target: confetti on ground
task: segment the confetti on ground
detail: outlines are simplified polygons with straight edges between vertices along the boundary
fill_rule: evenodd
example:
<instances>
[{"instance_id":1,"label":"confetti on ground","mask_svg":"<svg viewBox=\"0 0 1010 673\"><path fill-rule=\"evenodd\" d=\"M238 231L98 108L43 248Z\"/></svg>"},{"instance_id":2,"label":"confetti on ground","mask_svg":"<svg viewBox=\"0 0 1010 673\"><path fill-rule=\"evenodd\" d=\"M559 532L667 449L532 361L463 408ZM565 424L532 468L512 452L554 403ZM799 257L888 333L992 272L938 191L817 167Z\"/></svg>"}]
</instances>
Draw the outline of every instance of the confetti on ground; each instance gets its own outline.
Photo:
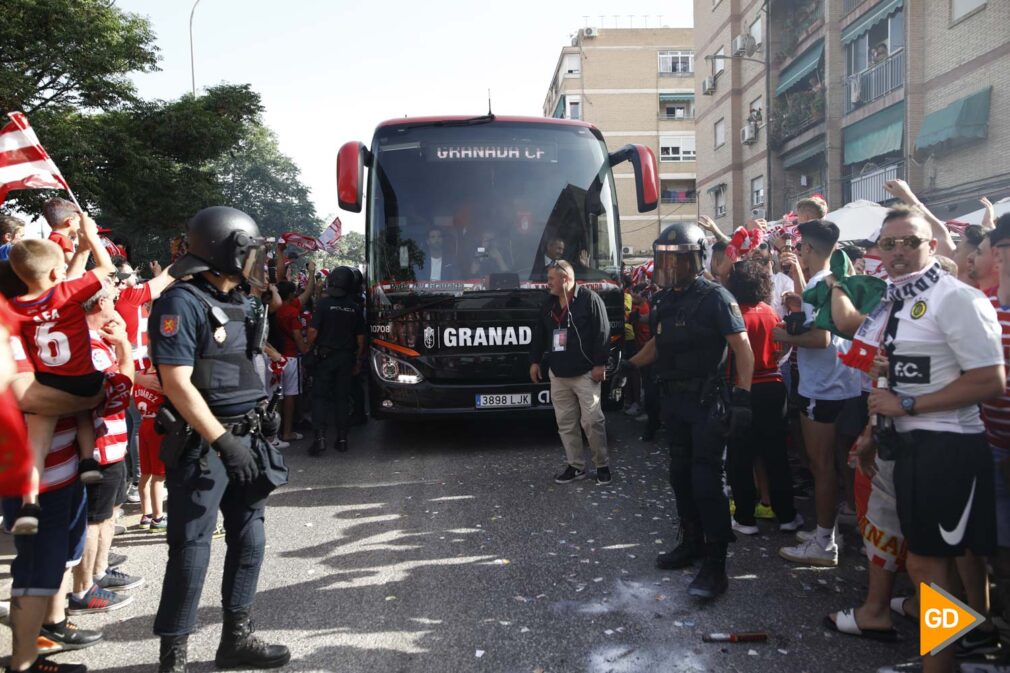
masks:
<instances>
[{"instance_id":1,"label":"confetti on ground","mask_svg":"<svg viewBox=\"0 0 1010 673\"><path fill-rule=\"evenodd\" d=\"M476 650L475 655L476 658L480 658L485 654L485 650Z\"/></svg>"}]
</instances>

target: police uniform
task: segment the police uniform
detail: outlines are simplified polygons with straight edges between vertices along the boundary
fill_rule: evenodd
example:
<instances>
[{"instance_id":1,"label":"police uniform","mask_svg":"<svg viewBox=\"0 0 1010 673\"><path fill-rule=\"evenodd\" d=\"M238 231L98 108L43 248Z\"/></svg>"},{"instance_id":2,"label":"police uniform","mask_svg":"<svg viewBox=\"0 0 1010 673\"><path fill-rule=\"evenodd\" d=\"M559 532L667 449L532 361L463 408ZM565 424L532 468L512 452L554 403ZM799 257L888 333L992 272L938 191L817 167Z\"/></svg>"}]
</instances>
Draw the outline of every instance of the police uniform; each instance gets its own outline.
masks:
<instances>
[{"instance_id":1,"label":"police uniform","mask_svg":"<svg viewBox=\"0 0 1010 673\"><path fill-rule=\"evenodd\" d=\"M701 558L702 567L687 591L694 597L713 598L726 590L725 552L733 536L726 492L724 465L727 435L744 429L750 421L749 391L730 387L727 375L728 336L747 332L740 309L730 293L721 286L702 277L707 244L704 233L696 224L678 223L666 228L654 244L655 260L654 276L665 290L658 294L650 320L656 355L652 366L660 397L660 413L670 441L670 483L673 488L683 537L678 547L657 557L657 566L662 569L685 568Z\"/></svg>"},{"instance_id":2,"label":"police uniform","mask_svg":"<svg viewBox=\"0 0 1010 673\"><path fill-rule=\"evenodd\" d=\"M264 385L253 363L256 353L249 342L258 325L249 299L237 290L222 292L199 272L212 269L221 262L201 263L213 255L213 249L199 258L176 262L173 275L195 270L191 279L173 284L153 305L150 320L150 355L159 372L164 365L193 366L191 381L227 433L212 444L192 431L171 456L165 452L171 433L164 439L162 454L166 461L166 484L168 488L168 560L154 632L162 638L161 671L184 672L186 667L186 636L195 629L198 606L210 558L211 542L219 510L222 515L227 544L222 583L224 627L216 660L219 665L274 667L289 661L288 648L267 645L254 636L249 618L265 548L264 515L267 494L278 483L268 483L274 475L268 459L278 457L262 436ZM208 237L218 246L221 235L202 236L200 227L233 226L237 213L256 226L245 214L232 209L212 208L199 212L190 225L191 254ZM243 478L236 474L233 457L237 452L243 461L250 457L255 465ZM172 399L168 399L165 406L179 418ZM282 461L275 467L287 474Z\"/></svg>"},{"instance_id":3,"label":"police uniform","mask_svg":"<svg viewBox=\"0 0 1010 673\"><path fill-rule=\"evenodd\" d=\"M313 372L314 382L312 393L312 420L317 433L312 452L317 455L325 446L324 428L333 420L337 430L335 449L346 452L348 428L350 423L352 378L358 350L358 338L365 335L364 319L359 305L352 294L345 289L339 289L330 283L327 293L319 302L313 315L310 327L318 332L314 343L317 362ZM339 281L341 272L349 269L343 267L334 270L329 276L335 282Z\"/></svg>"}]
</instances>

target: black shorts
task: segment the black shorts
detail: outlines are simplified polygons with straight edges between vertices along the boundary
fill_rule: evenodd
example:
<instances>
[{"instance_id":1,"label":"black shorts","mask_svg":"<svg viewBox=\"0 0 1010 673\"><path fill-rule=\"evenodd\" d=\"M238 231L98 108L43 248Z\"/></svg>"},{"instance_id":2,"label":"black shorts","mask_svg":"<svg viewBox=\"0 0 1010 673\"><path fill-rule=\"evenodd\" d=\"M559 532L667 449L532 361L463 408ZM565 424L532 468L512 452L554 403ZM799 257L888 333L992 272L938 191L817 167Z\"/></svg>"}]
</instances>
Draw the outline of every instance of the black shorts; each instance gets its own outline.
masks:
<instances>
[{"instance_id":1,"label":"black shorts","mask_svg":"<svg viewBox=\"0 0 1010 673\"><path fill-rule=\"evenodd\" d=\"M801 405L801 413L813 421L821 423L835 423L846 404L848 400L817 400L798 395L798 399Z\"/></svg>"},{"instance_id":2,"label":"black shorts","mask_svg":"<svg viewBox=\"0 0 1010 673\"><path fill-rule=\"evenodd\" d=\"M125 461L121 460L117 462L101 466L102 480L96 484L86 485L87 507L87 519L90 524L100 523L113 517L115 507L123 502L122 494L124 490L126 475Z\"/></svg>"},{"instance_id":3,"label":"black shorts","mask_svg":"<svg viewBox=\"0 0 1010 673\"><path fill-rule=\"evenodd\" d=\"M104 373L96 371L90 374L78 376L65 376L42 372L36 372L35 379L42 385L59 390L78 397L90 397L100 392L105 378Z\"/></svg>"},{"instance_id":4,"label":"black shorts","mask_svg":"<svg viewBox=\"0 0 1010 673\"><path fill-rule=\"evenodd\" d=\"M836 424L838 434L843 437L853 438L862 433L868 423L869 418L868 407L868 392L863 392L860 396L846 400Z\"/></svg>"},{"instance_id":5,"label":"black shorts","mask_svg":"<svg viewBox=\"0 0 1010 673\"><path fill-rule=\"evenodd\" d=\"M922 556L939 557L954 557L962 555L966 549L981 556L995 554L997 536L995 489L992 455L984 433L970 434L917 430L899 435L894 472L897 511L902 533L906 539L909 552Z\"/></svg>"}]
</instances>

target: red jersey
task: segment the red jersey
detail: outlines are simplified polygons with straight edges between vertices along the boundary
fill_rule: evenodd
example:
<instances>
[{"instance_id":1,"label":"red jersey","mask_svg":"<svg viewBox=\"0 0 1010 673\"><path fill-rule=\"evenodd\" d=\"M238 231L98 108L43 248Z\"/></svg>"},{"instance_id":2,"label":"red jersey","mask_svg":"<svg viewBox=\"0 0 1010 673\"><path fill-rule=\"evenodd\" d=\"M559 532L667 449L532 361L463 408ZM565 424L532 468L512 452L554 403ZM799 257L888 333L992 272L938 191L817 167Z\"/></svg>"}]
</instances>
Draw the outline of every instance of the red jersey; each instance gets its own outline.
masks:
<instances>
[{"instance_id":1,"label":"red jersey","mask_svg":"<svg viewBox=\"0 0 1010 673\"><path fill-rule=\"evenodd\" d=\"M148 354L148 338L147 323L150 312L151 290L149 285L145 284L137 287L121 289L115 308L126 324L126 331L132 347L136 372L145 371L150 365Z\"/></svg>"},{"instance_id":2,"label":"red jersey","mask_svg":"<svg viewBox=\"0 0 1010 673\"><path fill-rule=\"evenodd\" d=\"M18 298L11 302L11 307L22 319L20 333L35 371L70 377L87 375L95 372L90 355L91 346L89 332L81 303L97 293L103 287L100 279L92 270L78 279L62 281L37 299L25 300Z\"/></svg>"},{"instance_id":3,"label":"red jersey","mask_svg":"<svg viewBox=\"0 0 1010 673\"><path fill-rule=\"evenodd\" d=\"M144 419L154 419L157 412L164 402L164 398L163 394L149 388L135 385L133 389L133 396L136 407L140 415Z\"/></svg>"},{"instance_id":4,"label":"red jersey","mask_svg":"<svg viewBox=\"0 0 1010 673\"><path fill-rule=\"evenodd\" d=\"M49 452L47 453L44 464L44 470L40 480L40 494L70 485L78 478L78 449L76 441L77 424L74 416L60 418L57 422ZM33 371L33 366L24 349L20 338L12 335L10 341L18 372Z\"/></svg>"},{"instance_id":5,"label":"red jersey","mask_svg":"<svg viewBox=\"0 0 1010 673\"><path fill-rule=\"evenodd\" d=\"M752 383L783 382L778 363L780 354L778 346L772 337L772 330L780 324L781 319L776 311L770 306L763 302L753 305L740 305L742 315L752 350L754 354L754 371Z\"/></svg>"},{"instance_id":6,"label":"red jersey","mask_svg":"<svg viewBox=\"0 0 1010 673\"><path fill-rule=\"evenodd\" d=\"M295 356L300 354L294 335L302 329L301 314L301 302L297 298L285 303L275 312L275 319L282 336L282 344L279 350L281 354L287 357Z\"/></svg>"},{"instance_id":7,"label":"red jersey","mask_svg":"<svg viewBox=\"0 0 1010 673\"><path fill-rule=\"evenodd\" d=\"M27 492L29 485L29 476L33 462L31 450L28 441L24 418L12 393L9 390L0 395L0 496L21 497ZM10 339L12 352L16 348L23 353L19 340L16 336L17 317L10 311L6 300L0 295L0 325L12 333Z\"/></svg>"},{"instance_id":8,"label":"red jersey","mask_svg":"<svg viewBox=\"0 0 1010 673\"><path fill-rule=\"evenodd\" d=\"M102 466L118 462L124 459L127 451L128 433L125 410L102 417L107 431L102 435L97 437L94 457ZM96 370L110 375L119 372L118 360L114 351L104 340L98 332L90 331L92 360Z\"/></svg>"},{"instance_id":9,"label":"red jersey","mask_svg":"<svg viewBox=\"0 0 1010 673\"><path fill-rule=\"evenodd\" d=\"M49 240L55 242L61 249L64 253L75 253L75 248L72 239L68 236L56 231L51 231L48 237Z\"/></svg>"},{"instance_id":10,"label":"red jersey","mask_svg":"<svg viewBox=\"0 0 1010 673\"><path fill-rule=\"evenodd\" d=\"M1010 449L1010 391L996 398L982 403L981 408L981 416L986 429L987 439L991 446L1003 449ZM1002 343L1005 362L1010 366L1010 307L1001 304L997 295L994 291L988 297L996 310L1002 331Z\"/></svg>"}]
</instances>

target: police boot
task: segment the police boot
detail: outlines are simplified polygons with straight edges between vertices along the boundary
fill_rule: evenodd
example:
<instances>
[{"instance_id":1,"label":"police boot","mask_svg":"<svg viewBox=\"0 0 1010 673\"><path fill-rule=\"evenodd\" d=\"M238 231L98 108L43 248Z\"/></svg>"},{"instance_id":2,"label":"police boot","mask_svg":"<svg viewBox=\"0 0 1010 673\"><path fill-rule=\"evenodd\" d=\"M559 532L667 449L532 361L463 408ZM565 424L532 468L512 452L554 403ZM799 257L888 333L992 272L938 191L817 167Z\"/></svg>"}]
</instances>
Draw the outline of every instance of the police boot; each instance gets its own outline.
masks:
<instances>
[{"instance_id":1,"label":"police boot","mask_svg":"<svg viewBox=\"0 0 1010 673\"><path fill-rule=\"evenodd\" d=\"M187 651L188 635L181 636L162 636L160 640L160 649L158 673L186 673L187 665Z\"/></svg>"},{"instance_id":2,"label":"police boot","mask_svg":"<svg viewBox=\"0 0 1010 673\"><path fill-rule=\"evenodd\" d=\"M701 568L689 587L687 592L693 597L705 600L711 600L725 592L728 587L728 578L726 572L726 565L727 543L706 543L706 555L702 562Z\"/></svg>"},{"instance_id":3,"label":"police boot","mask_svg":"<svg viewBox=\"0 0 1010 673\"><path fill-rule=\"evenodd\" d=\"M690 566L698 559L704 557L704 544L703 535L700 528L687 522L682 522L682 534L680 543L671 551L658 554L656 561L656 567L663 570L671 570L684 568Z\"/></svg>"},{"instance_id":4,"label":"police boot","mask_svg":"<svg viewBox=\"0 0 1010 673\"><path fill-rule=\"evenodd\" d=\"M215 656L215 665L220 668L276 668L286 665L290 659L290 651L286 646L267 644L253 634L253 627L248 610L225 611L221 640Z\"/></svg>"},{"instance_id":5,"label":"police boot","mask_svg":"<svg viewBox=\"0 0 1010 673\"><path fill-rule=\"evenodd\" d=\"M334 449L339 452L346 452L349 450L348 441L348 429L342 428L338 430L338 435L334 445Z\"/></svg>"},{"instance_id":6,"label":"police boot","mask_svg":"<svg viewBox=\"0 0 1010 673\"><path fill-rule=\"evenodd\" d=\"M320 456L325 452L326 446L325 435L320 431L316 431L313 443L309 449L309 455L314 456Z\"/></svg>"}]
</instances>

